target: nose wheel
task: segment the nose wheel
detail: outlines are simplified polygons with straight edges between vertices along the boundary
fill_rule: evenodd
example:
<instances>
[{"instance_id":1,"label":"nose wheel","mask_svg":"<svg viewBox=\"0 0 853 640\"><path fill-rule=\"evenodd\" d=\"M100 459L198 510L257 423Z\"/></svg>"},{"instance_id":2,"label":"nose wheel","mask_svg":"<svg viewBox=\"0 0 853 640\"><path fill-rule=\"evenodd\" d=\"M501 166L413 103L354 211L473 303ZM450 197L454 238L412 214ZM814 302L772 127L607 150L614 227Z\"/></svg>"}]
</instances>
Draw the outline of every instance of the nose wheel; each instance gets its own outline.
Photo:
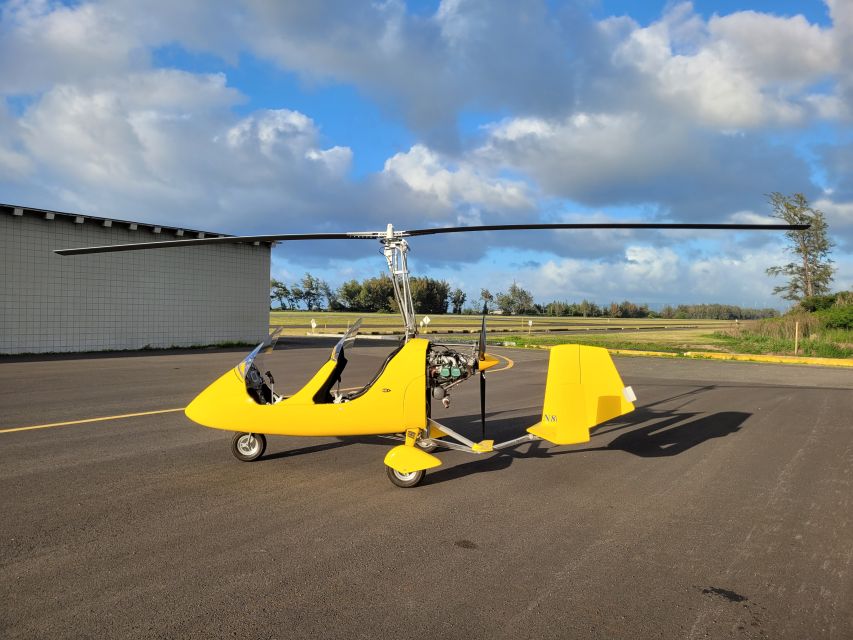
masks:
<instances>
[{"instance_id":1,"label":"nose wheel","mask_svg":"<svg viewBox=\"0 0 853 640\"><path fill-rule=\"evenodd\" d=\"M245 462L255 461L263 455L266 447L266 440L264 434L244 433L236 433L232 439L231 446L232 454L238 459Z\"/></svg>"},{"instance_id":2,"label":"nose wheel","mask_svg":"<svg viewBox=\"0 0 853 640\"><path fill-rule=\"evenodd\" d=\"M391 467L386 465L386 470L389 480L396 486L402 488L409 488L417 486L423 479L425 475L425 470L421 470L408 473L404 473L397 471Z\"/></svg>"}]
</instances>

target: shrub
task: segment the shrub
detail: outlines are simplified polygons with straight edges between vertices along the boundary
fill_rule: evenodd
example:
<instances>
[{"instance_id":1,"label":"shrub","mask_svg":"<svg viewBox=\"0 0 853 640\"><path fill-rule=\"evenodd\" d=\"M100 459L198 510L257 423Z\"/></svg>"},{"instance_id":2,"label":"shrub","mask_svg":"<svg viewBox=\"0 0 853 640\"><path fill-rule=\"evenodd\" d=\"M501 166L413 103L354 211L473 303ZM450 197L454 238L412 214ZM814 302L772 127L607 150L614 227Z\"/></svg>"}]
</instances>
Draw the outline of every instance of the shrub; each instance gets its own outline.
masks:
<instances>
[{"instance_id":1,"label":"shrub","mask_svg":"<svg viewBox=\"0 0 853 640\"><path fill-rule=\"evenodd\" d=\"M830 308L836 303L837 294L830 294L828 295L812 296L804 297L799 303L799 308L804 311L810 312L814 312Z\"/></svg>"},{"instance_id":2,"label":"shrub","mask_svg":"<svg viewBox=\"0 0 853 640\"><path fill-rule=\"evenodd\" d=\"M835 306L844 306L853 305L853 291L843 291L836 294Z\"/></svg>"},{"instance_id":3,"label":"shrub","mask_svg":"<svg viewBox=\"0 0 853 640\"><path fill-rule=\"evenodd\" d=\"M741 333L760 335L772 338L789 339L793 340L795 333L795 326L799 321L799 332L801 337L805 338L818 331L821 325L820 319L813 314L805 313L790 313L780 318L743 322L736 331L729 331L733 336Z\"/></svg>"},{"instance_id":4,"label":"shrub","mask_svg":"<svg viewBox=\"0 0 853 640\"><path fill-rule=\"evenodd\" d=\"M847 305L845 306L835 306L822 310L817 313L822 325L827 328L848 329L853 329L853 305Z\"/></svg>"}]
</instances>

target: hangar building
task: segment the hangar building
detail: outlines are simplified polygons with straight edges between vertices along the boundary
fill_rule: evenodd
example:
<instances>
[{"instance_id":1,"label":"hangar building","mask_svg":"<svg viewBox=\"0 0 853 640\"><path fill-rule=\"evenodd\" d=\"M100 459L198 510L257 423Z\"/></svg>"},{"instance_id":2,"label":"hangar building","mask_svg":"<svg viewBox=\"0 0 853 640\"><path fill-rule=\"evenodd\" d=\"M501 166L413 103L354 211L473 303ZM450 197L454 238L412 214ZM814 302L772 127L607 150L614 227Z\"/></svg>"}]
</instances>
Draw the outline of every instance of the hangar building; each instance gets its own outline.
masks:
<instances>
[{"instance_id":1,"label":"hangar building","mask_svg":"<svg viewBox=\"0 0 853 640\"><path fill-rule=\"evenodd\" d=\"M270 244L229 244L62 257L54 253L53 249L216 236L223 234L0 204L0 354L115 350L210 345L225 343L257 343L269 333Z\"/></svg>"}]
</instances>

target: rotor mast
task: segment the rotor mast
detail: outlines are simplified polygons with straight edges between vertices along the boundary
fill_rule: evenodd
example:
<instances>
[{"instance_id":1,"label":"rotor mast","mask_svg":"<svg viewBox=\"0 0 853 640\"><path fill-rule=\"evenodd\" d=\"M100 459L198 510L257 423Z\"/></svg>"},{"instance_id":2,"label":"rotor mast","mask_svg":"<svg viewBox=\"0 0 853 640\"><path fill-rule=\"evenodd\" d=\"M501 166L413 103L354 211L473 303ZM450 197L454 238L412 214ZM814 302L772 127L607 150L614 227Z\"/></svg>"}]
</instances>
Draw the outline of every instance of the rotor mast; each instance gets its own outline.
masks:
<instances>
[{"instance_id":1,"label":"rotor mast","mask_svg":"<svg viewBox=\"0 0 853 640\"><path fill-rule=\"evenodd\" d=\"M395 232L392 224L388 224L386 233L379 238L383 246L383 252L389 268L395 296L405 327L405 340L407 341L417 335L417 330L407 264L407 256L409 245L399 232Z\"/></svg>"}]
</instances>

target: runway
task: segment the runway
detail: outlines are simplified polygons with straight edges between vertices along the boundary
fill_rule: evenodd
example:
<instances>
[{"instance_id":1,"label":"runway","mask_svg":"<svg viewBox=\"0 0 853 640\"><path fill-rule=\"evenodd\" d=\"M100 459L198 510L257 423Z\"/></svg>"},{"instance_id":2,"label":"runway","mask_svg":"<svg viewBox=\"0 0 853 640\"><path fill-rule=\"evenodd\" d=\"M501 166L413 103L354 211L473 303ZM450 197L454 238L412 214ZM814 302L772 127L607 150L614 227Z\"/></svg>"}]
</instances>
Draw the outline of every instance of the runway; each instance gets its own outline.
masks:
<instances>
[{"instance_id":1,"label":"runway","mask_svg":"<svg viewBox=\"0 0 853 640\"><path fill-rule=\"evenodd\" d=\"M230 434L193 425L180 410L206 385L246 355L239 349L0 359L0 637L205 638L849 638L853 636L853 380L851 372L813 367L645 358L616 358L617 367L638 396L637 411L600 427L585 446L552 448L540 442L481 458L450 450L437 453L443 462L417 489L397 489L386 479L382 459L392 443L376 438L271 438L264 459L241 464L229 452ZM496 349L505 369L488 375L488 437L507 440L539 420L548 352ZM326 360L331 343L291 340L266 359L281 392L293 392ZM450 410L434 407L434 416L465 435L480 437L477 382L468 382L454 396ZM349 352L343 386L365 384L393 345L365 341Z\"/></svg>"}]
</instances>

